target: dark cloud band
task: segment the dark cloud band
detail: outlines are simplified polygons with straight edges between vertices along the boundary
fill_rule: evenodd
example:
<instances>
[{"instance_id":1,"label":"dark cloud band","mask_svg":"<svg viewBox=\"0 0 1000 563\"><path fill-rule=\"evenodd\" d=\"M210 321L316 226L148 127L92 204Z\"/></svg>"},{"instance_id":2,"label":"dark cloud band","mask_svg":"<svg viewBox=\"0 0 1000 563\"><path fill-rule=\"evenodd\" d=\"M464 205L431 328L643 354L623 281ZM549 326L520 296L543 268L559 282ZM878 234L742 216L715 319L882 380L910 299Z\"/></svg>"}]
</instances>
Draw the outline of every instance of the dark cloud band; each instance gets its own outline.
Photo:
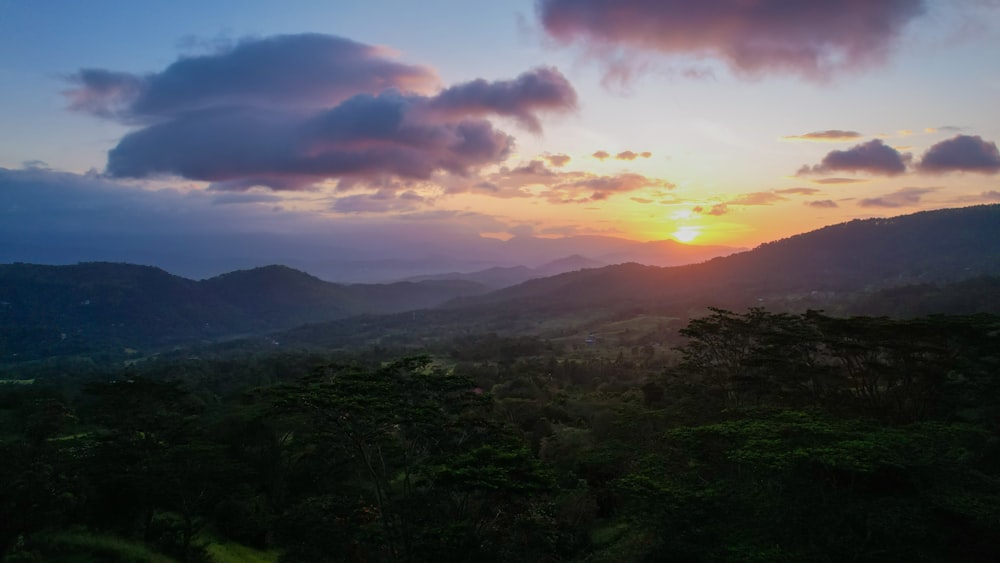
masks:
<instances>
[{"instance_id":1,"label":"dark cloud band","mask_svg":"<svg viewBox=\"0 0 1000 563\"><path fill-rule=\"evenodd\" d=\"M549 35L564 43L581 42L591 50L630 50L699 58L710 57L721 61L738 74L752 76L774 73L790 74L819 79L843 70L861 68L884 62L895 40L909 22L924 12L924 0L834 0L814 1L792 0L538 0L537 8L542 25ZM620 64L624 57L615 57Z\"/></svg>"}]
</instances>

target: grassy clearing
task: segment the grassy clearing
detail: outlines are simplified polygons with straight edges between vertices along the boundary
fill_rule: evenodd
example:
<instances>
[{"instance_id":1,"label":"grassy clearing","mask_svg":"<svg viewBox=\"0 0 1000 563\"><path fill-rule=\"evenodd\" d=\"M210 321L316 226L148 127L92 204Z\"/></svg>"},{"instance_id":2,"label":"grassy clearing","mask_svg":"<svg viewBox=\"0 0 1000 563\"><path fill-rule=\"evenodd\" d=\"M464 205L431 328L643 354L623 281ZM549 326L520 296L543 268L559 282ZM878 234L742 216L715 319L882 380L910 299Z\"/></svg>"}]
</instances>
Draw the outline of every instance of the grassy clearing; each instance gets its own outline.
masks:
<instances>
[{"instance_id":1,"label":"grassy clearing","mask_svg":"<svg viewBox=\"0 0 1000 563\"><path fill-rule=\"evenodd\" d=\"M129 540L118 536L79 529L73 529L34 536L26 544L20 552L31 561L43 561L57 563L176 563L177 560L155 551L140 541ZM264 551L209 536L204 534L200 539L212 563L277 563L279 556L277 550Z\"/></svg>"},{"instance_id":2,"label":"grassy clearing","mask_svg":"<svg viewBox=\"0 0 1000 563\"><path fill-rule=\"evenodd\" d=\"M32 542L44 561L65 563L114 562L121 563L174 563L176 560L156 552L141 542L133 541L118 537L81 530L50 533L36 538Z\"/></svg>"},{"instance_id":3,"label":"grassy clearing","mask_svg":"<svg viewBox=\"0 0 1000 563\"><path fill-rule=\"evenodd\" d=\"M660 329L661 325L665 326L678 320L677 317L653 315L646 315L642 314L628 319L604 323L595 329L601 332L612 334L622 333L628 331L632 331L642 333L654 332Z\"/></svg>"},{"instance_id":4,"label":"grassy clearing","mask_svg":"<svg viewBox=\"0 0 1000 563\"><path fill-rule=\"evenodd\" d=\"M79 439L87 437L92 434L90 432L83 432L79 433L49 438L46 440L49 442L65 442Z\"/></svg>"},{"instance_id":5,"label":"grassy clearing","mask_svg":"<svg viewBox=\"0 0 1000 563\"><path fill-rule=\"evenodd\" d=\"M0 379L0 385L31 385L35 383L35 379Z\"/></svg>"},{"instance_id":6,"label":"grassy clearing","mask_svg":"<svg viewBox=\"0 0 1000 563\"><path fill-rule=\"evenodd\" d=\"M582 343L592 335L597 343L607 345L610 340L625 336L631 339L636 339L657 333L677 321L676 317L653 315L636 315L635 317L619 320L600 320L576 325L573 331L562 336L551 338L552 342L562 344Z\"/></svg>"},{"instance_id":7,"label":"grassy clearing","mask_svg":"<svg viewBox=\"0 0 1000 563\"><path fill-rule=\"evenodd\" d=\"M279 555L275 550L262 551L244 545L231 542L226 542L214 541L205 546L205 548L213 563L277 563Z\"/></svg>"}]
</instances>

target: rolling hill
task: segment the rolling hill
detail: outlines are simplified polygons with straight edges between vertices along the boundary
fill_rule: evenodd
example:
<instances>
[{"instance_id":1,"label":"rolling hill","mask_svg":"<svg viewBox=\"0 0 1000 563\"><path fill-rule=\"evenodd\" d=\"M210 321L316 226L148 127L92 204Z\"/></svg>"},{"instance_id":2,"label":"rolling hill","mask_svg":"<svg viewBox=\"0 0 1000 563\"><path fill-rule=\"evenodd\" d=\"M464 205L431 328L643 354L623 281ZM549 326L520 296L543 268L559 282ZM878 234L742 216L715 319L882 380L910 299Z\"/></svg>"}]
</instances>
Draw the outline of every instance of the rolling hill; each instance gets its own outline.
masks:
<instances>
[{"instance_id":1,"label":"rolling hill","mask_svg":"<svg viewBox=\"0 0 1000 563\"><path fill-rule=\"evenodd\" d=\"M624 264L536 279L488 294L455 300L447 306L468 309L495 307L536 308L551 310L617 305L714 304L750 305L766 299L789 294L865 291L900 285L951 282L978 276L1000 274L1000 204L925 212L888 219L853 220L762 245L752 250L691 265L663 268L633 264Z\"/></svg>"},{"instance_id":2,"label":"rolling hill","mask_svg":"<svg viewBox=\"0 0 1000 563\"><path fill-rule=\"evenodd\" d=\"M6 361L107 349L144 348L267 332L366 313L383 314L432 307L459 296L486 292L486 287L467 281L434 281L344 285L327 282L291 268L272 266L234 272L199 282L176 276L154 267L111 263L86 263L70 266L45 266L26 264L0 265L0 358Z\"/></svg>"}]
</instances>

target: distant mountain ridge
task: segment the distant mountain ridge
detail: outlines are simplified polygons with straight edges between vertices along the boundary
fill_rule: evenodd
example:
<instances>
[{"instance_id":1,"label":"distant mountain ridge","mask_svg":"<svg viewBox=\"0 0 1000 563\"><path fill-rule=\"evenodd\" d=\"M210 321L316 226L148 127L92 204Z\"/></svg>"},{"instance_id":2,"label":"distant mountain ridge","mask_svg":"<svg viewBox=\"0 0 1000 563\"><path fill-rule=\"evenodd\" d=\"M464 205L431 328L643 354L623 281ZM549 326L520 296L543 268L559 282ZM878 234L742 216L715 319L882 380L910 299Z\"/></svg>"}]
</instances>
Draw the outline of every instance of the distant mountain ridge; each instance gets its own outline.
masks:
<instances>
[{"instance_id":1,"label":"distant mountain ridge","mask_svg":"<svg viewBox=\"0 0 1000 563\"><path fill-rule=\"evenodd\" d=\"M475 282L494 289L499 289L522 283L531 279L546 277L579 270L601 267L608 264L575 254L561 259L555 260L534 268L530 268L526 266L502 267L495 267L468 273L455 272L411 277L406 281L451 280L457 280Z\"/></svg>"},{"instance_id":2,"label":"distant mountain ridge","mask_svg":"<svg viewBox=\"0 0 1000 563\"><path fill-rule=\"evenodd\" d=\"M698 262L743 250L734 247L687 245L671 240L644 242L609 236L580 235L557 238L518 236L507 240L478 236L449 236L426 240L373 236L366 237L363 244L351 245L336 237L317 237L316 233L307 230L300 233L259 233L218 235L210 237L195 234L173 233L168 236L151 233L135 237L133 244L123 248L116 235L100 232L82 233L75 237L72 245L51 245L45 236L27 233L16 238L18 244L0 246L0 263L19 262L68 265L94 261L149 264L190 279L205 279L236 270L250 269L268 264L282 264L327 280L343 283L382 283L448 272L473 272L492 268L533 267L576 254L607 264L630 262L667 266ZM178 244L189 251L178 252Z\"/></svg>"},{"instance_id":3,"label":"distant mountain ridge","mask_svg":"<svg viewBox=\"0 0 1000 563\"><path fill-rule=\"evenodd\" d=\"M26 357L92 353L99 350L163 346L273 332L312 322L314 334L324 333L319 323L331 323L340 334L357 335L356 342L380 343L389 326L395 335L430 333L442 338L444 325L454 330L482 330L495 318L529 331L550 315L639 311L678 316L697 314L707 306L729 307L766 306L778 300L823 306L824 296L858 294L895 300L883 309L912 308L915 291L941 303L960 304L963 311L976 311L976 306L932 287L987 276L1000 276L1000 204L919 213L887 219L867 219L838 224L763 245L749 251L685 266L659 267L632 263L584 269L531 280L495 291L469 278L347 285L332 283L281 265L237 271L201 281L182 278L153 267L108 263L85 263L72 266L0 265L0 361L19 361ZM985 301L996 302L994 283L985 279L967 286ZM567 268L592 264L592 259L571 256L552 267ZM526 273L517 268L490 274L515 276ZM397 314L418 309L431 309L417 314ZM891 289L905 286L912 287L900 293Z\"/></svg>"},{"instance_id":4,"label":"distant mountain ridge","mask_svg":"<svg viewBox=\"0 0 1000 563\"><path fill-rule=\"evenodd\" d=\"M327 282L285 266L270 266L233 272L200 282L172 275L156 267L109 263L84 263L71 266L44 266L28 264L0 264L0 361L35 350L47 353L76 353L104 346L137 348L272 331L362 314L385 314L436 306L452 298L487 292L486 286L464 281L436 281L346 285Z\"/></svg>"},{"instance_id":5,"label":"distant mountain ridge","mask_svg":"<svg viewBox=\"0 0 1000 563\"><path fill-rule=\"evenodd\" d=\"M506 307L584 307L615 303L663 303L704 300L706 304L726 302L737 295L743 304L772 295L793 292L853 291L917 283L950 282L977 276L1000 274L1000 204L922 212L905 216L849 221L762 245L752 250L691 265L663 268L634 264L624 264L538 279L480 296L456 300L450 307L478 307L502 305Z\"/></svg>"},{"instance_id":6,"label":"distant mountain ridge","mask_svg":"<svg viewBox=\"0 0 1000 563\"><path fill-rule=\"evenodd\" d=\"M465 279L496 288L508 286L535 278L539 272L544 276L586 268L631 262L660 266L670 266L695 263L745 250L739 247L690 245L671 240L648 241L644 242L609 236L583 235L559 238L548 238L529 236L514 237L506 241L482 238L468 242L469 248L457 249L451 254L437 253L417 259L383 259L357 260L340 263L314 263L303 265L302 269L319 274L328 279L405 280L411 281L422 280ZM548 266L574 256L588 262L574 267L552 268ZM525 268L539 271L527 276Z\"/></svg>"}]
</instances>

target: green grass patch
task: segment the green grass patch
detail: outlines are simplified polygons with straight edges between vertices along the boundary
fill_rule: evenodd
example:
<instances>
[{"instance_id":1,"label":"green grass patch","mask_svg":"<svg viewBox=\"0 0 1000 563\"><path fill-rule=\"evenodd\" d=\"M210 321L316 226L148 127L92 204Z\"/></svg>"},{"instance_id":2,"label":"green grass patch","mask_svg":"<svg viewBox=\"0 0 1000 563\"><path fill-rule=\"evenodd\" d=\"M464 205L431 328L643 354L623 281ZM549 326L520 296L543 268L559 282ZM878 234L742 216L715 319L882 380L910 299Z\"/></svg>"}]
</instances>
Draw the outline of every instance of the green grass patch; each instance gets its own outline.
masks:
<instances>
[{"instance_id":1,"label":"green grass patch","mask_svg":"<svg viewBox=\"0 0 1000 563\"><path fill-rule=\"evenodd\" d=\"M155 551L142 542L123 538L118 536L80 529L73 529L32 536L21 549L11 555L14 561L43 561L57 563L176 563L177 560ZM212 563L277 563L280 554L275 550L264 551L204 534L199 538Z\"/></svg>"},{"instance_id":2,"label":"green grass patch","mask_svg":"<svg viewBox=\"0 0 1000 563\"><path fill-rule=\"evenodd\" d=\"M58 563L95 563L99 562L126 563L174 563L176 560L156 552L141 542L129 540L117 536L81 530L72 530L34 536L30 541L26 551L42 556L40 560Z\"/></svg>"},{"instance_id":3,"label":"green grass patch","mask_svg":"<svg viewBox=\"0 0 1000 563\"><path fill-rule=\"evenodd\" d=\"M48 439L49 442L61 442L74 440L87 437L93 433L88 431L89 432L83 432L54 437Z\"/></svg>"},{"instance_id":4,"label":"green grass patch","mask_svg":"<svg viewBox=\"0 0 1000 563\"><path fill-rule=\"evenodd\" d=\"M269 550L265 551L256 549L237 543L218 540L213 540L204 546L210 558L213 563L277 563L280 554L274 550Z\"/></svg>"},{"instance_id":5,"label":"green grass patch","mask_svg":"<svg viewBox=\"0 0 1000 563\"><path fill-rule=\"evenodd\" d=\"M628 524L621 522L616 522L594 528L591 532L591 541L594 546L599 547L604 547L614 543L621 539L629 529Z\"/></svg>"}]
</instances>

